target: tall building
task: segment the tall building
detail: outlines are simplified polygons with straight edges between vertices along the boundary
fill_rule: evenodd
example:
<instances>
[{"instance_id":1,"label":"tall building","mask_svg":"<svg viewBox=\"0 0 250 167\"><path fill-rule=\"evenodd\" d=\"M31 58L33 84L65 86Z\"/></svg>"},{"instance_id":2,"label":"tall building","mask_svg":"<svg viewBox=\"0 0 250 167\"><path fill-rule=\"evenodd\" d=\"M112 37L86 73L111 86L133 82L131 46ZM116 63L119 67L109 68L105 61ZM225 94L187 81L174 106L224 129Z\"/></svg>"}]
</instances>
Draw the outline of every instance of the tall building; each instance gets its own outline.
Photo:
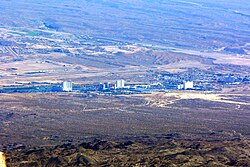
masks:
<instances>
[{"instance_id":1,"label":"tall building","mask_svg":"<svg viewBox=\"0 0 250 167\"><path fill-rule=\"evenodd\" d=\"M73 90L73 86L72 82L66 81L63 82L62 90L68 92Z\"/></svg>"},{"instance_id":2,"label":"tall building","mask_svg":"<svg viewBox=\"0 0 250 167\"><path fill-rule=\"evenodd\" d=\"M123 80L117 80L115 85L115 89L117 89L124 88L125 84L125 81Z\"/></svg>"}]
</instances>

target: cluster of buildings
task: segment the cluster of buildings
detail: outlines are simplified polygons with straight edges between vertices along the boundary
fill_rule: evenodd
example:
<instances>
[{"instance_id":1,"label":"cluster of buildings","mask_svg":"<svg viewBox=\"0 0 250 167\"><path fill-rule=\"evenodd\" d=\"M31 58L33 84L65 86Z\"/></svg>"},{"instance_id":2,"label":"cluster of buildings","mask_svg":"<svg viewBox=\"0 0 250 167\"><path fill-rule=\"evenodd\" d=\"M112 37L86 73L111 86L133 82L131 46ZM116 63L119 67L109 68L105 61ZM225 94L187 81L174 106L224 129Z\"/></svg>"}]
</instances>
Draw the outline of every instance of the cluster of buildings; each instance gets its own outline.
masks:
<instances>
[{"instance_id":1,"label":"cluster of buildings","mask_svg":"<svg viewBox=\"0 0 250 167\"><path fill-rule=\"evenodd\" d=\"M178 90L184 90L193 89L194 87L194 82L192 81L184 81L183 84L179 84L177 87Z\"/></svg>"},{"instance_id":2,"label":"cluster of buildings","mask_svg":"<svg viewBox=\"0 0 250 167\"><path fill-rule=\"evenodd\" d=\"M250 76L238 76L230 74L223 74L205 73L198 71L189 70L187 73L180 73L172 74L168 73L155 75L153 80L148 84L125 84L125 80L122 79L118 80L114 83L106 82L102 83L100 82L96 82L92 84L87 84L77 88L74 90L87 91L102 91L106 92L110 91L111 93L116 92L124 92L129 91L136 92L151 92L155 91L174 90L218 90L223 87L227 85L246 84L250 83ZM73 86L72 82L65 81L60 87L60 91L64 91L66 92L73 91Z\"/></svg>"},{"instance_id":3,"label":"cluster of buildings","mask_svg":"<svg viewBox=\"0 0 250 167\"><path fill-rule=\"evenodd\" d=\"M97 92L107 94L124 94L145 93L155 92L169 90L171 89L166 88L163 84L159 82L150 84L125 84L125 80L120 79L122 80L118 80L114 83L106 82L102 83L98 82L94 82L93 84L86 84L82 85L78 84L74 84L70 81L65 81L60 84L57 85L48 83L43 83L43 84L35 82L24 85L9 87L5 87L2 89L0 89L0 93L12 93L17 92L21 93L28 92L70 92L74 91L79 92ZM178 89L182 90L194 89L194 83L191 81L186 81L188 82L183 82L183 84L177 85L172 89Z\"/></svg>"},{"instance_id":4,"label":"cluster of buildings","mask_svg":"<svg viewBox=\"0 0 250 167\"><path fill-rule=\"evenodd\" d=\"M118 90L116 89L121 89L130 88L127 86L125 86L125 81L123 80L118 80L114 83L116 84L111 84L108 82L107 82L102 83L96 82L91 85L92 87L91 91L92 90L101 90L99 91L104 90L102 91L113 89ZM58 86L54 86L53 89L55 91L60 91L69 92L73 91L73 83L69 81L65 81L61 84L63 85Z\"/></svg>"},{"instance_id":5,"label":"cluster of buildings","mask_svg":"<svg viewBox=\"0 0 250 167\"><path fill-rule=\"evenodd\" d=\"M250 76L242 74L218 73L210 72L197 69L189 69L188 71L176 73L161 72L153 74L152 77L152 81L156 81L162 83L162 84L165 88L166 89L175 89L184 90L191 89L205 91L218 90L218 91L225 87L242 84L250 84Z\"/></svg>"},{"instance_id":6,"label":"cluster of buildings","mask_svg":"<svg viewBox=\"0 0 250 167\"><path fill-rule=\"evenodd\" d=\"M177 73L174 74L170 73L156 73L146 78L145 83L139 84L127 83L122 79L117 80L113 83L107 82L102 83L100 82L95 82L91 84L74 84L70 81L65 81L60 84L55 85L55 84L44 82L15 83L18 85L4 86L0 89L0 93L25 92L69 92L74 91L79 92L110 95L121 94L149 93L154 92L160 92L168 90L198 90L202 91L221 90L221 88L232 85L243 84L250 84L250 76L244 76L229 74L217 74L195 70L188 70L187 72Z\"/></svg>"},{"instance_id":7,"label":"cluster of buildings","mask_svg":"<svg viewBox=\"0 0 250 167\"><path fill-rule=\"evenodd\" d=\"M118 92L137 91L141 92L146 91L144 92L151 90L151 91L156 90L154 91L161 90L167 89L161 83L145 84L129 84L125 85L125 80L121 80L116 80L116 82L115 83L105 82L103 83L99 82L95 82L92 84L80 85L82 86L77 85L74 87L74 91L94 91L113 92ZM61 85L55 86L53 86L52 91L60 91L69 92L73 91L73 83L69 81L64 81ZM186 90L194 89L194 85L193 81L186 81L182 84L176 85L177 86L173 89Z\"/></svg>"}]
</instances>

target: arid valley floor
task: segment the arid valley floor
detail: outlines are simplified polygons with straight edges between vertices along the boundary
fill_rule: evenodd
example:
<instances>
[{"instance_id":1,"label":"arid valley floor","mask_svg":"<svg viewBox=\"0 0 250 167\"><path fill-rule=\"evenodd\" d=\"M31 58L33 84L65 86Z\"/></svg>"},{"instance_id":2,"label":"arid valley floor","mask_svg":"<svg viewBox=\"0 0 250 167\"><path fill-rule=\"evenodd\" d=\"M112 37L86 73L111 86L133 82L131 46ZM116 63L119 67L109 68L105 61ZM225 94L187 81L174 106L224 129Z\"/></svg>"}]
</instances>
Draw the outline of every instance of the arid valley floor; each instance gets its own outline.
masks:
<instances>
[{"instance_id":1,"label":"arid valley floor","mask_svg":"<svg viewBox=\"0 0 250 167\"><path fill-rule=\"evenodd\" d=\"M156 166L249 166L250 162L249 152L250 146L249 140L250 136L250 97L248 93L249 89L245 88L244 92L240 89L227 90L218 94L214 93L180 92L170 92L128 96L124 95L111 97L101 96L90 98L86 98L77 93L39 93L1 94L0 99L1 114L0 112L1 128L0 134L1 140L1 148L6 151L8 163L12 166L70 166L89 165L140 166L148 166L152 163Z\"/></svg>"}]
</instances>

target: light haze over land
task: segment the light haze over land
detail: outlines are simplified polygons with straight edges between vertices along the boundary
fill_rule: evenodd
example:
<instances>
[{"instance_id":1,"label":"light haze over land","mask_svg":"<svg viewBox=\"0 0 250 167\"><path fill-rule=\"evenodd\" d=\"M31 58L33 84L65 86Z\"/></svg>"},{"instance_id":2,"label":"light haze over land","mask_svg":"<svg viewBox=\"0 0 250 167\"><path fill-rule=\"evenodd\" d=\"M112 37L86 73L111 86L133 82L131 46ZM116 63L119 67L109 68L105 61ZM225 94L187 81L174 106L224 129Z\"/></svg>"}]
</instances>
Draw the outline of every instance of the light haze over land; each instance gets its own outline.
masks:
<instances>
[{"instance_id":1,"label":"light haze over land","mask_svg":"<svg viewBox=\"0 0 250 167\"><path fill-rule=\"evenodd\" d=\"M250 41L249 37L250 29L250 2L246 0L236 1L238 0L221 0L217 1L193 0L137 0L91 0L87 1L75 0L38 0L2 0L0 7L0 25L16 27L37 28L47 28L58 31L69 32L78 35L84 35L105 40L110 40L127 42L159 45L169 47L186 48L200 50L213 50L225 47L226 52L241 53L249 53L249 45Z\"/></svg>"}]
</instances>

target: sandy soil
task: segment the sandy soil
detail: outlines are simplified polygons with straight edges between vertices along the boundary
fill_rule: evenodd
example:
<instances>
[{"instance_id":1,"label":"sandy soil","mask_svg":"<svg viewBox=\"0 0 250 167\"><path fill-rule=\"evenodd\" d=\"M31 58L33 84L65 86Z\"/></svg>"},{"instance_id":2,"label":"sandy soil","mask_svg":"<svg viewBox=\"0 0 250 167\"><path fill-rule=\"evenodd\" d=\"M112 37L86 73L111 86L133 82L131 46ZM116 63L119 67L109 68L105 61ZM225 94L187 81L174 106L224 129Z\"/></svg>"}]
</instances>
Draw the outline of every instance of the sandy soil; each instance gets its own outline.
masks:
<instances>
[{"instance_id":1,"label":"sandy soil","mask_svg":"<svg viewBox=\"0 0 250 167\"><path fill-rule=\"evenodd\" d=\"M178 62L165 65L160 65L156 66L157 69L161 71L166 71L172 73L183 72L187 70L189 68L198 68L204 70L208 68L209 68L209 66L201 63L201 62L189 60L186 60Z\"/></svg>"},{"instance_id":2,"label":"sandy soil","mask_svg":"<svg viewBox=\"0 0 250 167\"><path fill-rule=\"evenodd\" d=\"M179 93L173 92L175 93L155 93L148 95L135 95L138 96L143 96L148 101L148 105L160 107L166 107L171 104L175 103L177 101L181 100L198 99L216 102L226 103L233 104L241 105L250 105L250 102L243 102L237 101L234 99L227 96L243 96L240 94L226 94L228 95L222 94L204 93L183 92L177 92Z\"/></svg>"},{"instance_id":3,"label":"sandy soil","mask_svg":"<svg viewBox=\"0 0 250 167\"><path fill-rule=\"evenodd\" d=\"M194 55L198 55L200 56L214 58L214 63L219 64L226 64L241 65L250 66L250 59L248 58L243 57L239 55L233 55L218 53L214 52L216 53L203 52L191 50L181 49L175 49L177 50L172 50L172 52L177 53L182 53Z\"/></svg>"},{"instance_id":4,"label":"sandy soil","mask_svg":"<svg viewBox=\"0 0 250 167\"><path fill-rule=\"evenodd\" d=\"M2 167L6 167L6 161L5 163L6 158L3 152L0 152L0 166Z\"/></svg>"}]
</instances>

